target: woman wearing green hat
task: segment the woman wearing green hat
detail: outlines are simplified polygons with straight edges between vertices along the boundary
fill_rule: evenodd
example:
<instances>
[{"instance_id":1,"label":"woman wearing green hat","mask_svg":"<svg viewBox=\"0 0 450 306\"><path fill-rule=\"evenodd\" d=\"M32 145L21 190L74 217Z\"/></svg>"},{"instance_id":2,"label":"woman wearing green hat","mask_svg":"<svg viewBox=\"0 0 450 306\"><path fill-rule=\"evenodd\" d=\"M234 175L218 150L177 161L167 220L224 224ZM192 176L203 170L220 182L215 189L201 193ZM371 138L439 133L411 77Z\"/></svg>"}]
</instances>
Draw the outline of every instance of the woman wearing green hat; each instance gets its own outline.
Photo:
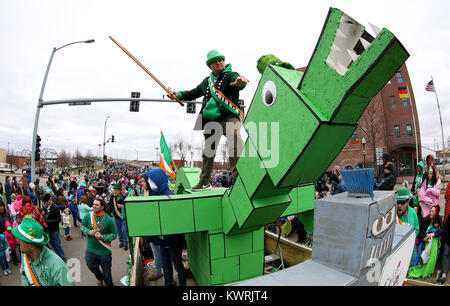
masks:
<instances>
[{"instance_id":1,"label":"woman wearing green hat","mask_svg":"<svg viewBox=\"0 0 450 306\"><path fill-rule=\"evenodd\" d=\"M12 228L13 235L19 240L20 250L22 253L22 259L20 271L21 277L21 284L24 286L73 286L72 275L69 269L62 259L54 252L45 246L49 241L49 237L44 231L43 227L32 218L25 217L19 226Z\"/></svg>"},{"instance_id":2,"label":"woman wearing green hat","mask_svg":"<svg viewBox=\"0 0 450 306\"><path fill-rule=\"evenodd\" d=\"M203 96L202 106L200 111L201 127L196 125L195 129L204 130L205 148L202 155L203 162L202 170L199 183L191 189L198 190L208 188L210 177L212 170L217 147L221 137L223 135L227 138L230 166L233 182L237 176L236 165L238 158L243 148L243 142L240 135L240 122L244 120L244 114L239 103L239 93L246 85L250 81L232 70L232 64L225 64L225 57L216 50L212 50L207 53L206 64L211 71L210 75L203 80L196 88L186 91L173 91L169 86L168 91L168 95L172 100L179 98L180 100L191 101ZM215 134L211 134L213 129Z\"/></svg>"}]
</instances>

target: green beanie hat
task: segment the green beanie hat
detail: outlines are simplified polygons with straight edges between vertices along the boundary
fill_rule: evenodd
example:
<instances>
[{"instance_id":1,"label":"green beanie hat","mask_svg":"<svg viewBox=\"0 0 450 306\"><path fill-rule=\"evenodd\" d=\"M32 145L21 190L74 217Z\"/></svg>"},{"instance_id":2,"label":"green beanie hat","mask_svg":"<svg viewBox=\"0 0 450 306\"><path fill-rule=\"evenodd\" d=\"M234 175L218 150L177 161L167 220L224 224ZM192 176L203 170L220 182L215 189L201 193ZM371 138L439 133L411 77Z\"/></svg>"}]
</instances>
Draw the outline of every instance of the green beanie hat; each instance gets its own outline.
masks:
<instances>
[{"instance_id":1,"label":"green beanie hat","mask_svg":"<svg viewBox=\"0 0 450 306\"><path fill-rule=\"evenodd\" d=\"M282 67L288 69L295 70L294 66L287 62L283 62L274 55L270 54L266 55L264 55L259 58L257 64L257 70L262 74L268 64L277 66Z\"/></svg>"},{"instance_id":2,"label":"green beanie hat","mask_svg":"<svg viewBox=\"0 0 450 306\"><path fill-rule=\"evenodd\" d=\"M408 189L403 187L398 190L397 197L397 201L405 201L409 200L412 196Z\"/></svg>"},{"instance_id":3,"label":"green beanie hat","mask_svg":"<svg viewBox=\"0 0 450 306\"><path fill-rule=\"evenodd\" d=\"M206 65L209 67L210 64L214 61L220 59L225 60L225 56L221 55L217 50L212 50L208 52L207 55Z\"/></svg>"}]
</instances>

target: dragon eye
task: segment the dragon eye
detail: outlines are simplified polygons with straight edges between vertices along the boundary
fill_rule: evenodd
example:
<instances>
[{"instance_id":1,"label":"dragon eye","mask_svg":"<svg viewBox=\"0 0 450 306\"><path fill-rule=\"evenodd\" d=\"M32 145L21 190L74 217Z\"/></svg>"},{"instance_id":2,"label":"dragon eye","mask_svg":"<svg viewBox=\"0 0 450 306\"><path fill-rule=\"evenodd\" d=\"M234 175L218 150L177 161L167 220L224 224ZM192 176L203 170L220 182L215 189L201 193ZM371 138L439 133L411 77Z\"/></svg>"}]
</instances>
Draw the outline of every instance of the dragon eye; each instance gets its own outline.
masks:
<instances>
[{"instance_id":1,"label":"dragon eye","mask_svg":"<svg viewBox=\"0 0 450 306\"><path fill-rule=\"evenodd\" d=\"M396 215L396 209L394 206L386 216L386 227L389 227L394 220L394 216Z\"/></svg>"},{"instance_id":2,"label":"dragon eye","mask_svg":"<svg viewBox=\"0 0 450 306\"><path fill-rule=\"evenodd\" d=\"M373 223L372 228L372 233L374 237L380 235L383 229L383 219L384 218L380 217Z\"/></svg>"},{"instance_id":3,"label":"dragon eye","mask_svg":"<svg viewBox=\"0 0 450 306\"><path fill-rule=\"evenodd\" d=\"M275 102L277 95L277 90L276 86L274 82L269 80L264 85L262 91L262 98L263 102L266 106L270 106Z\"/></svg>"},{"instance_id":4,"label":"dragon eye","mask_svg":"<svg viewBox=\"0 0 450 306\"><path fill-rule=\"evenodd\" d=\"M374 237L376 237L383 233L388 229L395 219L396 213L395 207L394 207L384 216L379 218L373 223L372 228L372 233Z\"/></svg>"}]
</instances>

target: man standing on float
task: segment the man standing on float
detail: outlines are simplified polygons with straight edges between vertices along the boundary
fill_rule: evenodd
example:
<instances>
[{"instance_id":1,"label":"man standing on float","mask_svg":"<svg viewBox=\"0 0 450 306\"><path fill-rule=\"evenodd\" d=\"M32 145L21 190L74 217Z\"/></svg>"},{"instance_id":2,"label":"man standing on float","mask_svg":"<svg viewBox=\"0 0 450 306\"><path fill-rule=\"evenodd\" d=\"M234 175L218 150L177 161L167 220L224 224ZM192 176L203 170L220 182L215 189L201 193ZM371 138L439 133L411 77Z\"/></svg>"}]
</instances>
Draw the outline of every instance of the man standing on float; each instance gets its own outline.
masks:
<instances>
[{"instance_id":1,"label":"man standing on float","mask_svg":"<svg viewBox=\"0 0 450 306\"><path fill-rule=\"evenodd\" d=\"M206 77L198 86L191 90L187 91L173 91L169 86L168 91L169 97L174 100L177 98L186 101L190 101L203 96L202 106L200 112L201 127L198 123L194 129L204 130L205 146L202 156L203 163L199 183L191 189L194 191L206 189L210 188L209 182L214 163L217 146L222 135L226 136L227 140L227 148L229 156L230 167L233 183L237 176L236 164L243 147L243 142L240 135L240 131L241 123L244 118L244 114L239 105L239 92L249 83L248 79L233 71L231 64L225 64L225 56L221 55L217 50L211 50L207 55L206 64L211 71L210 76Z\"/></svg>"}]
</instances>

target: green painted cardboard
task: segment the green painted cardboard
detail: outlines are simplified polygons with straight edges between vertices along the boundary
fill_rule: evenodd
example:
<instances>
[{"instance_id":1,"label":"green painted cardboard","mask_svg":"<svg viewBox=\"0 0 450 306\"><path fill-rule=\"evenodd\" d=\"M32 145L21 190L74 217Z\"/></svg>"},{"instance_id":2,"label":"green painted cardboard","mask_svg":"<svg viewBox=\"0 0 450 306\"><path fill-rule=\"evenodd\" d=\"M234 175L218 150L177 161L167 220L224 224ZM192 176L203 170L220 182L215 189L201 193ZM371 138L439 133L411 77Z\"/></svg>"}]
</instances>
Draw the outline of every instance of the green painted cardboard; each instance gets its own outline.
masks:
<instances>
[{"instance_id":1,"label":"green painted cardboard","mask_svg":"<svg viewBox=\"0 0 450 306\"><path fill-rule=\"evenodd\" d=\"M164 234L176 234L181 232L184 233L195 232L194 223L194 219L193 204L191 199L186 200L179 200L159 202L160 208L161 227Z\"/></svg>"},{"instance_id":2,"label":"green painted cardboard","mask_svg":"<svg viewBox=\"0 0 450 306\"><path fill-rule=\"evenodd\" d=\"M353 132L359 119L370 100L387 82L408 57L408 53L392 33L385 29L373 39L366 35L362 26L338 9L331 8L314 52L304 73L268 65L264 71L247 114L244 126L249 135L245 144L246 154L242 155L237 164L238 177L232 189L214 188L208 191L194 192L189 188L198 182L199 168L179 168L176 182L176 196L167 196L128 198L125 207L129 236L147 236L173 233L186 233L190 269L200 285L223 285L262 275L264 260L264 225L275 221L282 215L296 214L311 232L314 227L314 183L337 155ZM363 34L369 42L361 44ZM369 44L367 48L360 47Z\"/></svg>"},{"instance_id":3,"label":"green painted cardboard","mask_svg":"<svg viewBox=\"0 0 450 306\"><path fill-rule=\"evenodd\" d=\"M236 235L228 235L224 236L225 246L225 257L230 257L235 256L240 254L251 253L253 248L253 236L252 232L245 233Z\"/></svg>"},{"instance_id":4,"label":"green painted cardboard","mask_svg":"<svg viewBox=\"0 0 450 306\"><path fill-rule=\"evenodd\" d=\"M161 235L161 229L159 213L159 206L157 201L155 202L151 202L141 206L141 202L134 203L132 202L126 203L126 214L127 220L137 220L134 222L127 221L128 227L128 233L130 237L140 236L144 236ZM141 222L141 220L148 220L148 222Z\"/></svg>"},{"instance_id":5,"label":"green painted cardboard","mask_svg":"<svg viewBox=\"0 0 450 306\"><path fill-rule=\"evenodd\" d=\"M194 210L194 217L195 227L196 231L202 231L219 232L223 232L222 217L222 198L216 197L211 197L209 198L202 198L193 200Z\"/></svg>"},{"instance_id":6,"label":"green painted cardboard","mask_svg":"<svg viewBox=\"0 0 450 306\"><path fill-rule=\"evenodd\" d=\"M217 259L224 258L225 256L225 244L224 235L222 234L215 234L213 235L209 235L211 260L212 259Z\"/></svg>"},{"instance_id":7,"label":"green painted cardboard","mask_svg":"<svg viewBox=\"0 0 450 306\"><path fill-rule=\"evenodd\" d=\"M263 275L264 258L264 254L263 250L258 252L240 255L240 280L242 280Z\"/></svg>"},{"instance_id":8,"label":"green painted cardboard","mask_svg":"<svg viewBox=\"0 0 450 306\"><path fill-rule=\"evenodd\" d=\"M252 231L253 239L252 237L253 242L253 246L252 250L253 252L264 251L264 227L261 227L257 230Z\"/></svg>"}]
</instances>

